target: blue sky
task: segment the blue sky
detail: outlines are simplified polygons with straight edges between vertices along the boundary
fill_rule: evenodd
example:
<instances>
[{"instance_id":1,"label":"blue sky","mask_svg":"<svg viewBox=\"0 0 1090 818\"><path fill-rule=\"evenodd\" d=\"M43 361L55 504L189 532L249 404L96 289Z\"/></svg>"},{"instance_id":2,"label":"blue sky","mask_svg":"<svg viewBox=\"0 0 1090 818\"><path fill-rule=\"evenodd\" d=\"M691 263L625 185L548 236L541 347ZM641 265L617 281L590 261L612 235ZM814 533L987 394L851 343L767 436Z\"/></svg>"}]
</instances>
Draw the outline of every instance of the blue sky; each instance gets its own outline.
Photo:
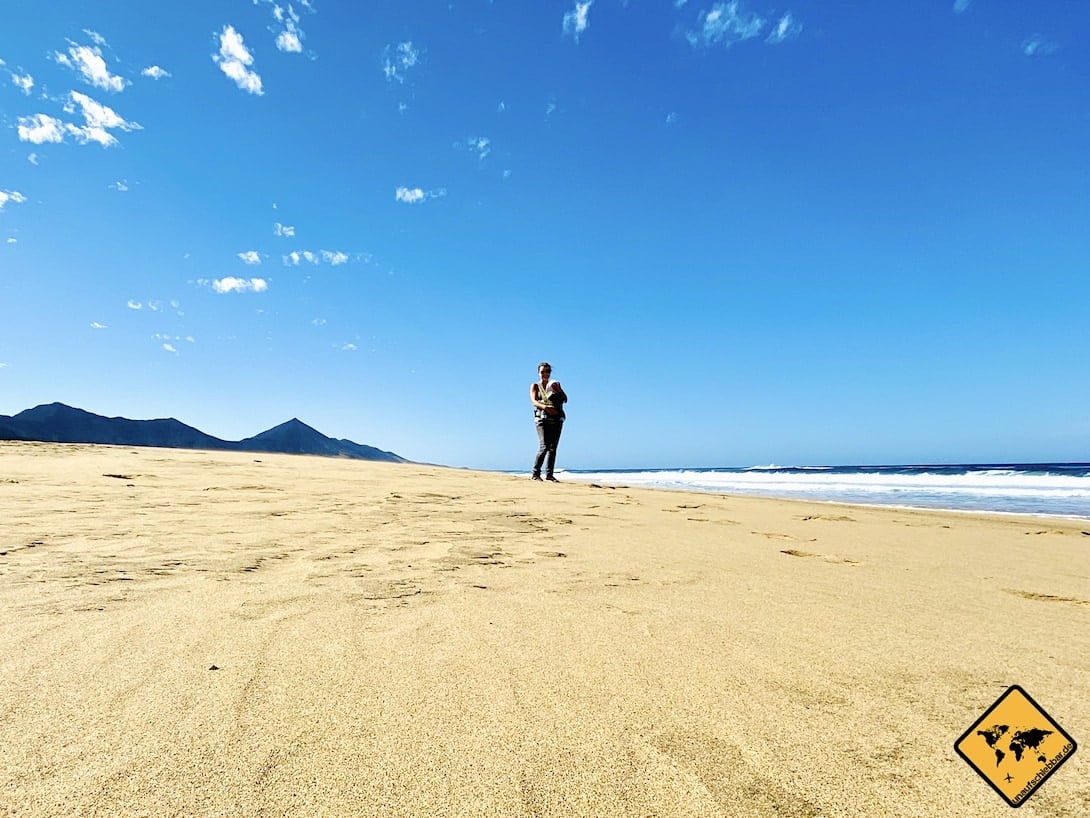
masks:
<instances>
[{"instance_id":1,"label":"blue sky","mask_svg":"<svg viewBox=\"0 0 1090 818\"><path fill-rule=\"evenodd\" d=\"M224 439L246 438L295 415L323 432L430 462L485 468L528 468L536 445L527 393L539 360L550 359L571 398L558 464L571 468L1056 460L1090 460L1090 329L1090 16L1085 3L976 0L894 3L667 0L372 2L209 0L181 3L90 2L3 0L0 54L0 415L54 400L125 418L174 417Z\"/></svg>"}]
</instances>

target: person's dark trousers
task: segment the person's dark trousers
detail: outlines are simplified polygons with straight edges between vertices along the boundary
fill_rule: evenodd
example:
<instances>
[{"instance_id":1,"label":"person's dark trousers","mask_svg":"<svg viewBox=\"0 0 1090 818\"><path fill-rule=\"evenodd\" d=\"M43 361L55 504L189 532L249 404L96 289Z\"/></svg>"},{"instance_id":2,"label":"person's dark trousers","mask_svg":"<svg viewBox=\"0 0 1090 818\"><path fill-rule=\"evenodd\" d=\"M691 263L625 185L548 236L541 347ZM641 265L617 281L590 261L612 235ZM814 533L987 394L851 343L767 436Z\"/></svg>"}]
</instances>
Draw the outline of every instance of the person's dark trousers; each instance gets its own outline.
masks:
<instances>
[{"instance_id":1,"label":"person's dark trousers","mask_svg":"<svg viewBox=\"0 0 1090 818\"><path fill-rule=\"evenodd\" d=\"M540 477L543 463L545 464L547 476L551 477L554 471L557 449L563 426L562 422L547 422L536 423L540 446L534 463L533 472L534 477Z\"/></svg>"}]
</instances>

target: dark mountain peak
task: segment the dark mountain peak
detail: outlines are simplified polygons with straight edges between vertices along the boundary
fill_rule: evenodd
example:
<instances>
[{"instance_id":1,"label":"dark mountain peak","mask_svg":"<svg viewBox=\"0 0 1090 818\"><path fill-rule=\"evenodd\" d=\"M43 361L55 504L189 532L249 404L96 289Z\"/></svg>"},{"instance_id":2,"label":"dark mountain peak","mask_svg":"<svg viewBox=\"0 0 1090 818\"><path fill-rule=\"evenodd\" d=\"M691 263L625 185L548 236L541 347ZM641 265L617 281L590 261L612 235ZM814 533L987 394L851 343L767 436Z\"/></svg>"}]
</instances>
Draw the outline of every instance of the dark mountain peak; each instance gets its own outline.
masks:
<instances>
[{"instance_id":1,"label":"dark mountain peak","mask_svg":"<svg viewBox=\"0 0 1090 818\"><path fill-rule=\"evenodd\" d=\"M240 443L245 444L256 441L269 441L273 440L288 441L312 441L316 440L327 441L331 439L296 418L292 419L269 429L255 436L245 439Z\"/></svg>"},{"instance_id":2,"label":"dark mountain peak","mask_svg":"<svg viewBox=\"0 0 1090 818\"><path fill-rule=\"evenodd\" d=\"M13 416L0 416L0 439L93 444L151 446L155 447L290 453L345 457L393 462L408 462L396 454L345 440L333 440L295 417L256 436L237 443L222 440L208 435L175 419L133 420L118 417L108 418L57 402L37 406Z\"/></svg>"},{"instance_id":3,"label":"dark mountain peak","mask_svg":"<svg viewBox=\"0 0 1090 818\"><path fill-rule=\"evenodd\" d=\"M53 402L46 404L41 404L30 409L25 410L13 416L13 419L34 421L52 419L65 416L78 417L91 417L92 413L58 402Z\"/></svg>"}]
</instances>

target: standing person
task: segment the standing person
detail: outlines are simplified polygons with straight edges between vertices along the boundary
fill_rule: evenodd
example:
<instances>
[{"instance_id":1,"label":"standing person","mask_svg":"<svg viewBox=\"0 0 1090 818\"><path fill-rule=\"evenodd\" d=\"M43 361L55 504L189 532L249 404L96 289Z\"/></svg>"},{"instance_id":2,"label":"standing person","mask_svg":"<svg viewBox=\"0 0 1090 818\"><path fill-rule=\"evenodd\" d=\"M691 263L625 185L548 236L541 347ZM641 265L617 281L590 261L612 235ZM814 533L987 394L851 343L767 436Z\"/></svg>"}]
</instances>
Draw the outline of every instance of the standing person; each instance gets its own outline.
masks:
<instances>
[{"instance_id":1,"label":"standing person","mask_svg":"<svg viewBox=\"0 0 1090 818\"><path fill-rule=\"evenodd\" d=\"M557 447L561 434L565 417L563 405L567 400L567 396L559 382L551 380L552 367L548 362L541 362L538 367L539 380L530 385L530 400L534 407L534 414L539 443L539 449L533 466L532 480L542 480L541 470L544 463L546 469L546 481L558 482L554 476L554 471Z\"/></svg>"}]
</instances>

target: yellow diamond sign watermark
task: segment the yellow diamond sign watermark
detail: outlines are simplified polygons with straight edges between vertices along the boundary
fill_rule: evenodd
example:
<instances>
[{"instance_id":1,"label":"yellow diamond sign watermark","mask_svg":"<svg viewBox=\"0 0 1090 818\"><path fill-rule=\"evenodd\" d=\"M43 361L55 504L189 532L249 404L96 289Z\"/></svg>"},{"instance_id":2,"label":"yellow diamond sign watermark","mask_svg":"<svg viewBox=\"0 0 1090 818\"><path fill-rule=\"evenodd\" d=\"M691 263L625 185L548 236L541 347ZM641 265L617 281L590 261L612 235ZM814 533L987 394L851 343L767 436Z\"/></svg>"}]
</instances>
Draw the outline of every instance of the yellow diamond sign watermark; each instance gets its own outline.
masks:
<instances>
[{"instance_id":1,"label":"yellow diamond sign watermark","mask_svg":"<svg viewBox=\"0 0 1090 818\"><path fill-rule=\"evenodd\" d=\"M1076 751L1077 743L1020 687L1016 685L1009 688L955 743L955 751L991 785L1010 806L1018 807Z\"/></svg>"}]
</instances>

